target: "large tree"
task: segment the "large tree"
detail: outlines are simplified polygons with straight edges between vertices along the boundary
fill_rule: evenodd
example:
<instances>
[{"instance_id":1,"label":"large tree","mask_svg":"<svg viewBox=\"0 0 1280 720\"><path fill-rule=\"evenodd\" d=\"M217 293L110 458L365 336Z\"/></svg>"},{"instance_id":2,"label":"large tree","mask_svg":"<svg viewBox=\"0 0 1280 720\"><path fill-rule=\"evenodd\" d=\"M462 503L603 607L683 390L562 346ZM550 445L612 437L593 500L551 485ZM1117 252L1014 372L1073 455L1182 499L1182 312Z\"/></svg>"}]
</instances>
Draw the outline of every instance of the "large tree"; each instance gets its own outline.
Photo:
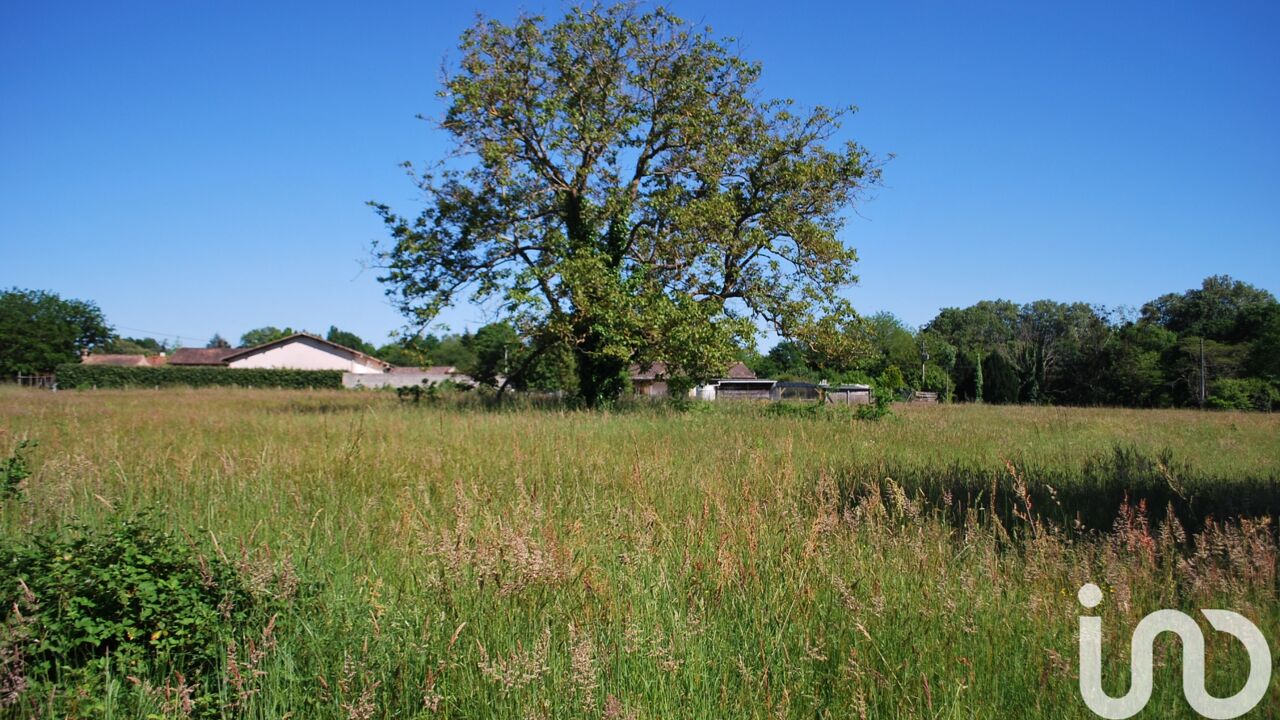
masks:
<instances>
[{"instance_id":1,"label":"large tree","mask_svg":"<svg viewBox=\"0 0 1280 720\"><path fill-rule=\"evenodd\" d=\"M353 332L342 330L335 326L331 326L326 335L326 340L333 343L372 355L376 352L375 348Z\"/></svg>"},{"instance_id":2,"label":"large tree","mask_svg":"<svg viewBox=\"0 0 1280 720\"><path fill-rule=\"evenodd\" d=\"M60 363L75 362L81 352L93 351L106 346L112 339L113 333L102 312L94 302L63 298L52 292L14 288L0 292L0 377L11 380L18 373L50 372Z\"/></svg>"},{"instance_id":3,"label":"large tree","mask_svg":"<svg viewBox=\"0 0 1280 720\"><path fill-rule=\"evenodd\" d=\"M505 317L540 348L569 347L574 357L582 397L592 405L620 393L628 363L664 360L673 371L696 377L718 374L763 321L815 354L847 359L864 349L857 316L839 291L854 282L855 252L838 238L844 212L879 175L878 167L855 142L830 146L848 110L799 110L789 101L759 99L759 65L739 57L728 44L660 9L642 13L633 4L570 9L557 23L526 16L511 24L482 19L462 35L460 60L440 94L448 108L440 124L455 150L431 170L413 170L427 205L418 216L401 216L385 205L375 205L392 234L376 251L389 294L415 327L423 327L454 302L499 303Z\"/></svg>"},{"instance_id":4,"label":"large tree","mask_svg":"<svg viewBox=\"0 0 1280 720\"><path fill-rule=\"evenodd\" d=\"M264 327L253 329L248 331L241 336L239 347L244 348L256 347L265 344L290 336L296 333L293 329L287 327L283 329L272 326L264 326Z\"/></svg>"}]
</instances>

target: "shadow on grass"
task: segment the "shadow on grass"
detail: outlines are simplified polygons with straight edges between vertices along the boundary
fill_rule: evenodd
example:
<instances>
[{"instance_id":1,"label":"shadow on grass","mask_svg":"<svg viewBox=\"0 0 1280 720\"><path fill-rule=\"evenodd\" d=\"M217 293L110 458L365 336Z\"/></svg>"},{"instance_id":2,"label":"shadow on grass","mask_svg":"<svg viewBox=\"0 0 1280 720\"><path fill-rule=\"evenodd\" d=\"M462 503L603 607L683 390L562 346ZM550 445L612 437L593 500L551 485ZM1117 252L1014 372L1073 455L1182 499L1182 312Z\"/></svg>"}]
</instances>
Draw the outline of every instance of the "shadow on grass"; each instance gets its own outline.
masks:
<instances>
[{"instance_id":1,"label":"shadow on grass","mask_svg":"<svg viewBox=\"0 0 1280 720\"><path fill-rule=\"evenodd\" d=\"M1280 476L1263 474L1226 477L1207 476L1188 464L1175 461L1171 449L1152 456L1132 446L1118 445L1087 459L1077 468L1054 467L1011 459L1011 465L995 467L960 463L921 468L886 463L843 469L835 477L845 503L854 502L877 488L888 497L883 480L891 478L912 496L922 496L931 507L943 509L948 517L962 523L970 508L985 514L993 513L1008 526L1027 510L1017 481L1023 482L1033 515L1067 529L1110 531L1124 502L1134 506L1144 502L1153 523L1165 519L1170 509L1188 531L1200 531L1209 519L1224 520L1280 516Z\"/></svg>"}]
</instances>

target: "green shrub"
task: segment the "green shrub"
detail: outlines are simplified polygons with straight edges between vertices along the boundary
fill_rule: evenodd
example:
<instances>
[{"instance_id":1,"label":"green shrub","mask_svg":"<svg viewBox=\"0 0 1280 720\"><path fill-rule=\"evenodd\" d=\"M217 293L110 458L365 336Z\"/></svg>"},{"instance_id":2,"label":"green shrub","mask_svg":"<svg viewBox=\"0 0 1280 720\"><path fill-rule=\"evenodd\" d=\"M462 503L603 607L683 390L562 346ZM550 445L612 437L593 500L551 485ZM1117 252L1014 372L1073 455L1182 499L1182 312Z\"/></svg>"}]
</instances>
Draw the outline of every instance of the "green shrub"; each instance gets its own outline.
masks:
<instances>
[{"instance_id":1,"label":"green shrub","mask_svg":"<svg viewBox=\"0 0 1280 720\"><path fill-rule=\"evenodd\" d=\"M1258 378L1246 378L1242 379L1222 379L1214 381L1211 395L1208 399L1209 406L1215 409L1232 410L1256 410L1270 412L1280 401L1280 392L1268 381Z\"/></svg>"},{"instance_id":2,"label":"green shrub","mask_svg":"<svg viewBox=\"0 0 1280 720\"><path fill-rule=\"evenodd\" d=\"M891 408L893 399L889 392L876 389L873 393L873 399L871 404L857 406L856 413L856 417L860 420L877 421L892 414Z\"/></svg>"},{"instance_id":3,"label":"green shrub","mask_svg":"<svg viewBox=\"0 0 1280 720\"><path fill-rule=\"evenodd\" d=\"M20 687L65 679L69 673L92 678L107 664L123 665L140 676L148 667L176 671L213 694L228 642L258 616L259 604L236 566L218 554L202 552L193 542L162 530L146 512L130 517L114 518L97 527L75 524L63 529L2 541L0 563L0 627L23 629L0 636L0 653L16 658L24 673Z\"/></svg>"},{"instance_id":4,"label":"green shrub","mask_svg":"<svg viewBox=\"0 0 1280 720\"><path fill-rule=\"evenodd\" d=\"M31 471L23 452L30 447L34 447L35 443L24 438L18 444L9 458L0 461L0 499L11 499L21 495L23 482L31 475Z\"/></svg>"},{"instance_id":5,"label":"green shrub","mask_svg":"<svg viewBox=\"0 0 1280 720\"><path fill-rule=\"evenodd\" d=\"M59 386L65 388L90 388L113 389L136 387L223 387L313 389L341 389L343 372L335 370L249 369L235 369L223 367L194 367L172 366L146 367L123 367L99 365L64 364L58 366L56 372Z\"/></svg>"}]
</instances>

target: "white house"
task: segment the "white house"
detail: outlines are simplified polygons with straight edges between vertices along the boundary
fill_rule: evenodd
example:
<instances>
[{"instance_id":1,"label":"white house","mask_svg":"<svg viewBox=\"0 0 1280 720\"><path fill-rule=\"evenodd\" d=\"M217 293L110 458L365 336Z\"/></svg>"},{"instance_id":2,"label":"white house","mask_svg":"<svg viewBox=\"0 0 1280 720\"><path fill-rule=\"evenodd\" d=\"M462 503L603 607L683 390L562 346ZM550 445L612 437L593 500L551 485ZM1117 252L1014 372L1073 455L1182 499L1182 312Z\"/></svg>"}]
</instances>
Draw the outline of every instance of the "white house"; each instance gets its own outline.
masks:
<instances>
[{"instance_id":1,"label":"white house","mask_svg":"<svg viewBox=\"0 0 1280 720\"><path fill-rule=\"evenodd\" d=\"M228 367L235 369L270 369L335 370L363 374L386 373L393 367L388 363L356 350L348 348L307 333L299 333L269 343L233 352L222 359Z\"/></svg>"}]
</instances>

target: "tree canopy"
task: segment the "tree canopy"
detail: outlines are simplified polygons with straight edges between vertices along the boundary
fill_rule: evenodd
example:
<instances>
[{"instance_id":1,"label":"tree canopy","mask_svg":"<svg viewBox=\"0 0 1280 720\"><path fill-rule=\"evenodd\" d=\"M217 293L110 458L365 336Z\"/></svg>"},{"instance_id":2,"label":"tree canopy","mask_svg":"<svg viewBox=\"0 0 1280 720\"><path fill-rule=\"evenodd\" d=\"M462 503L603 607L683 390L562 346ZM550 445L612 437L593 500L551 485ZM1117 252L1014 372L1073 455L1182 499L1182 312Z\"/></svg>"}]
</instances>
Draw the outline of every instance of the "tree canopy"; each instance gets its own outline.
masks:
<instances>
[{"instance_id":1,"label":"tree canopy","mask_svg":"<svg viewBox=\"0 0 1280 720\"><path fill-rule=\"evenodd\" d=\"M57 364L76 361L80 354L104 348L114 336L101 310L94 302L63 298L51 292L13 288L0 293L0 376L10 381L18 373L50 373Z\"/></svg>"},{"instance_id":2,"label":"tree canopy","mask_svg":"<svg viewBox=\"0 0 1280 720\"><path fill-rule=\"evenodd\" d=\"M352 332L342 330L334 326L330 326L325 338L327 341L365 353L372 355L376 352L376 348L362 339L360 336Z\"/></svg>"},{"instance_id":3,"label":"tree canopy","mask_svg":"<svg viewBox=\"0 0 1280 720\"><path fill-rule=\"evenodd\" d=\"M272 326L265 326L263 327L250 330L243 334L240 340L239 347L244 348L254 347L281 339L296 333L292 328L287 327L283 329Z\"/></svg>"},{"instance_id":4,"label":"tree canopy","mask_svg":"<svg viewBox=\"0 0 1280 720\"><path fill-rule=\"evenodd\" d=\"M760 66L735 54L730 43L690 26L663 8L642 12L631 4L570 9L559 22L529 15L509 24L482 18L460 38L461 57L440 94L449 106L440 125L454 150L436 166L414 172L427 204L418 215L402 216L385 205L375 205L391 234L375 251L389 295L415 328L425 327L442 309L457 302L496 303L539 353L560 345L573 355L581 397L594 405L621 392L629 363L664 360L673 371L700 378L720 373L762 321L817 355L847 361L867 349L853 328L860 320L840 291L854 282L855 252L838 238L846 209L880 176L879 166L854 142L831 145L850 109L799 109L789 100L759 99Z\"/></svg>"}]
</instances>

